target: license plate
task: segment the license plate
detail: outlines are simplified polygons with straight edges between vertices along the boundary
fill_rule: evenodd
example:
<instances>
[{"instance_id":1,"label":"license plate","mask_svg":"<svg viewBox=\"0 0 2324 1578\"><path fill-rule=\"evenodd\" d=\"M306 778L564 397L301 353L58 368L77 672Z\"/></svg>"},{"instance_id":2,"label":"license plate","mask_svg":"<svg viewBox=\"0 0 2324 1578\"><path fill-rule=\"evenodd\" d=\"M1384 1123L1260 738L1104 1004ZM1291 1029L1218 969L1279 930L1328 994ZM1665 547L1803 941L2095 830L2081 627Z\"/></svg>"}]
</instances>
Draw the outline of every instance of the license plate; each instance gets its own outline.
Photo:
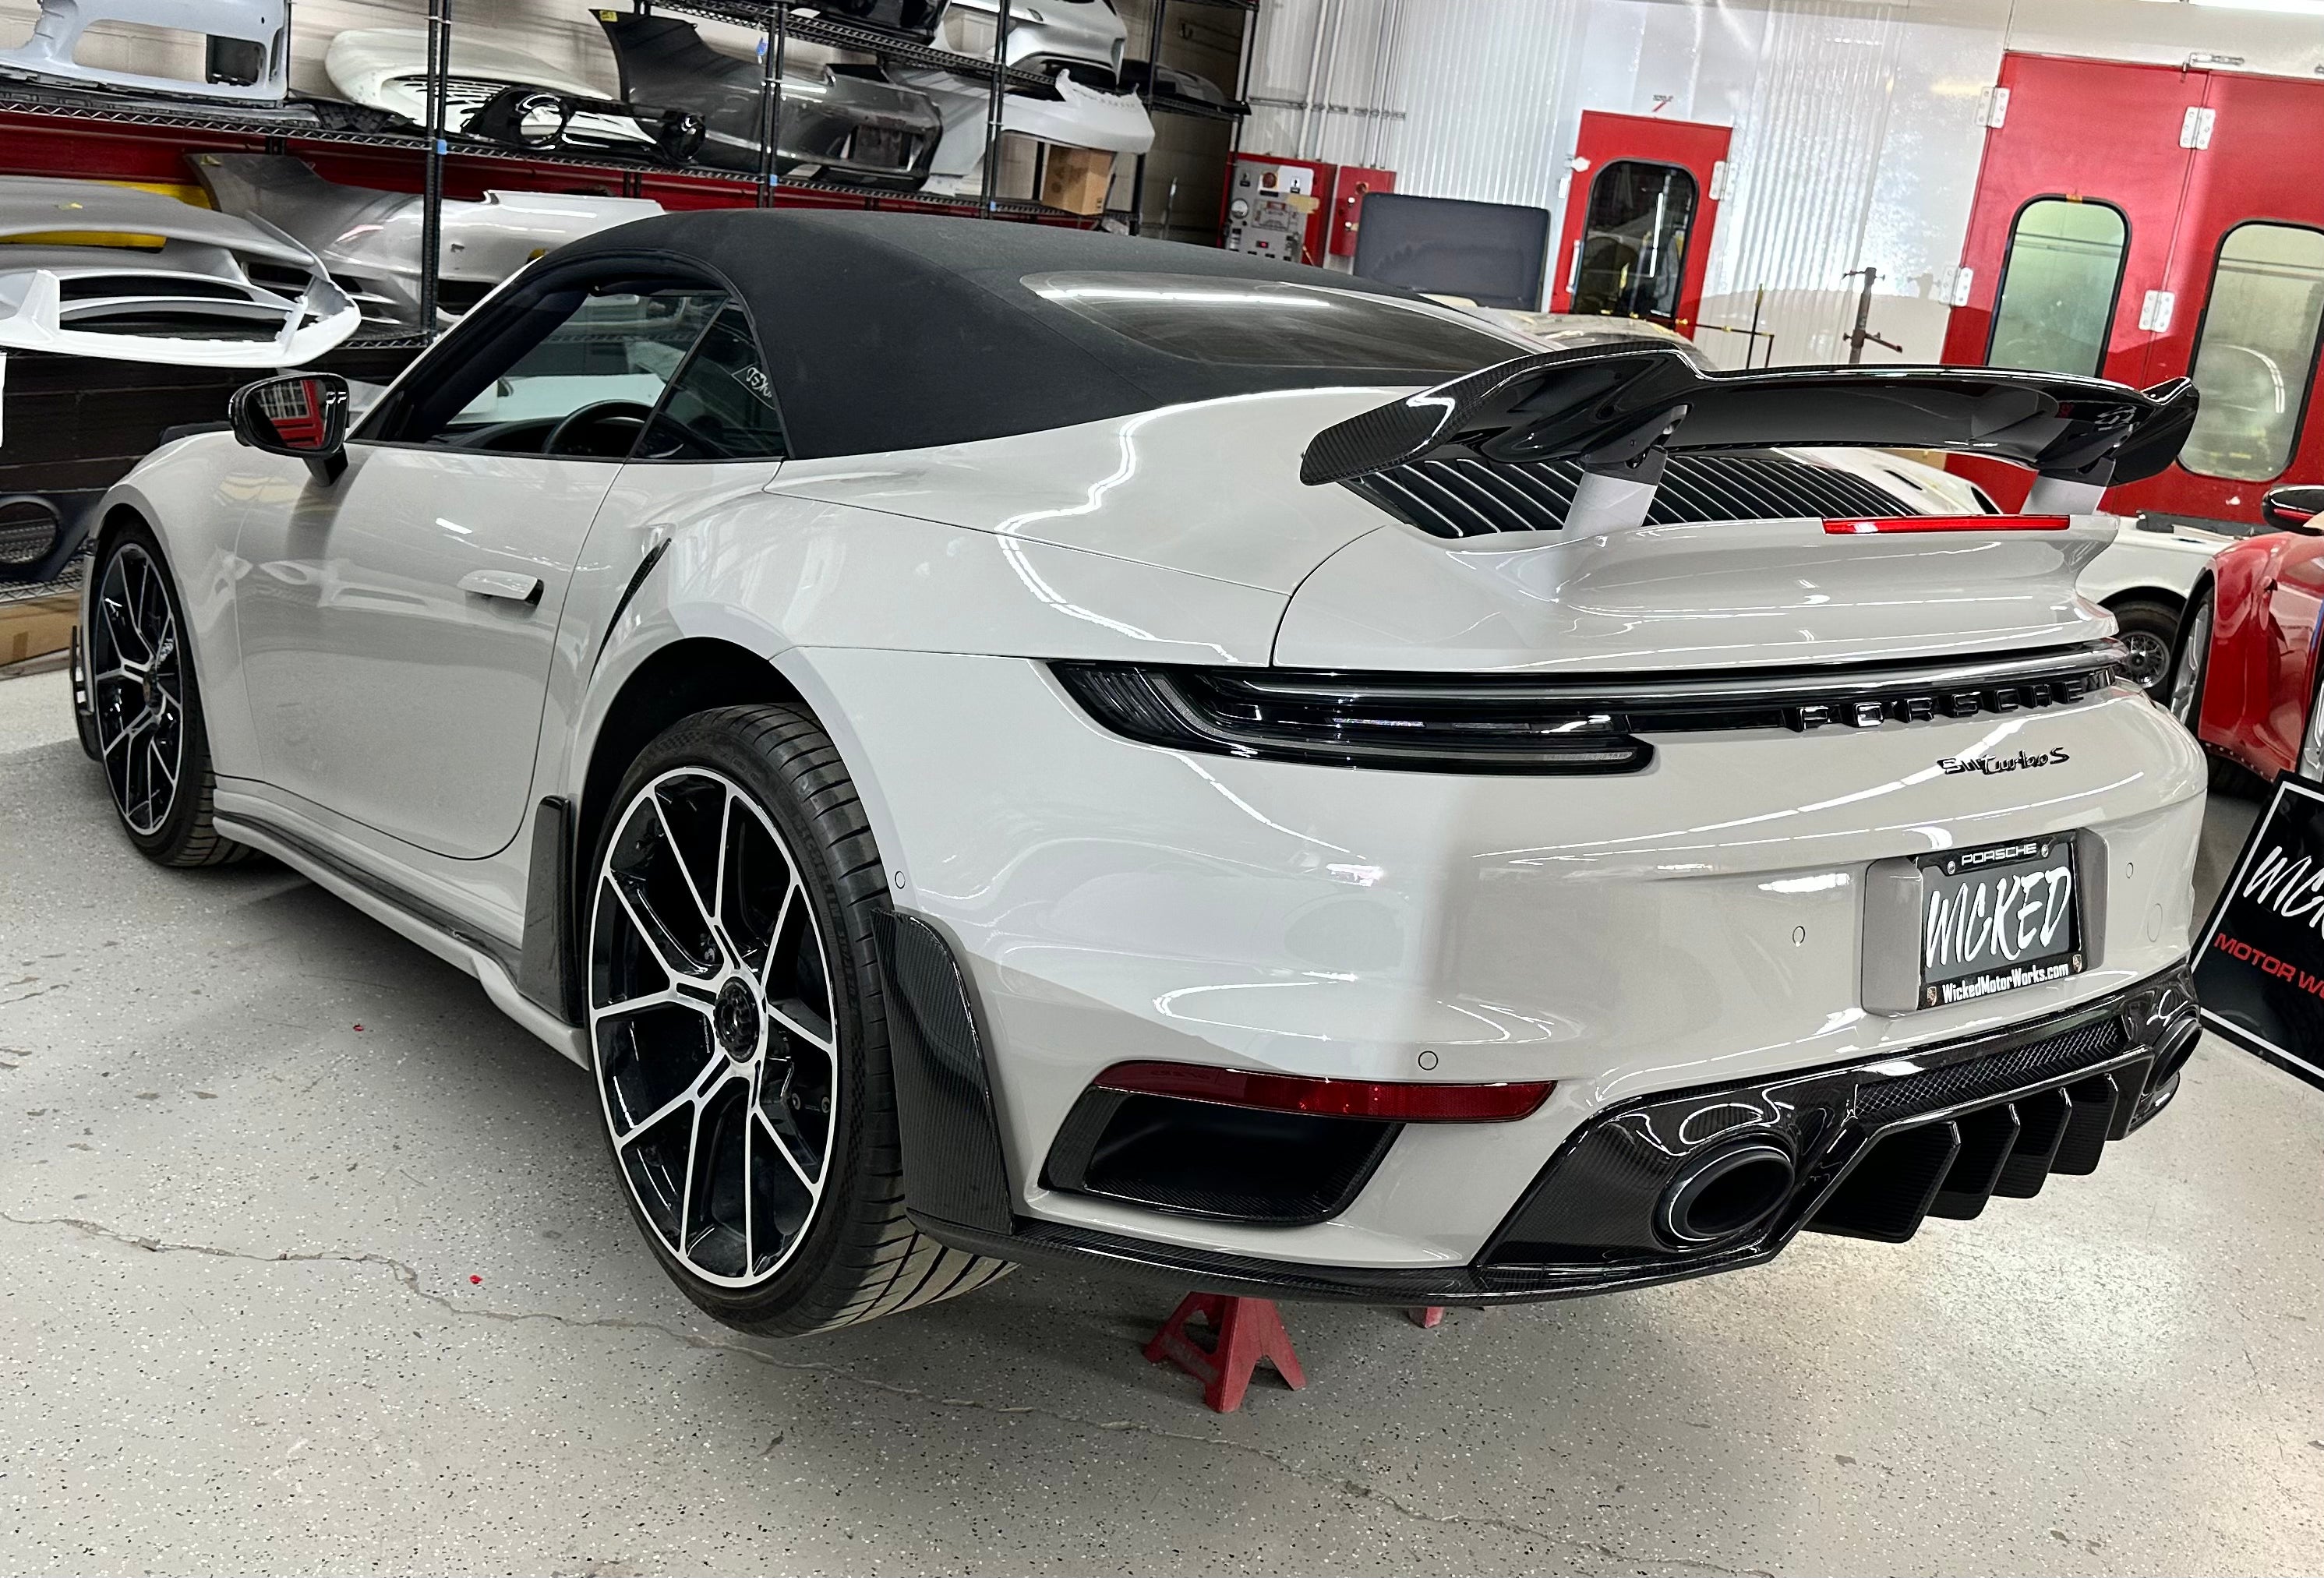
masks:
<instances>
[{"instance_id":1,"label":"license plate","mask_svg":"<svg viewBox=\"0 0 2324 1578\"><path fill-rule=\"evenodd\" d=\"M1924 1008L1960 1002L2076 974L2084 968L2074 836L2062 835L1920 857L1923 900L1921 932L1921 1002Z\"/></svg>"}]
</instances>

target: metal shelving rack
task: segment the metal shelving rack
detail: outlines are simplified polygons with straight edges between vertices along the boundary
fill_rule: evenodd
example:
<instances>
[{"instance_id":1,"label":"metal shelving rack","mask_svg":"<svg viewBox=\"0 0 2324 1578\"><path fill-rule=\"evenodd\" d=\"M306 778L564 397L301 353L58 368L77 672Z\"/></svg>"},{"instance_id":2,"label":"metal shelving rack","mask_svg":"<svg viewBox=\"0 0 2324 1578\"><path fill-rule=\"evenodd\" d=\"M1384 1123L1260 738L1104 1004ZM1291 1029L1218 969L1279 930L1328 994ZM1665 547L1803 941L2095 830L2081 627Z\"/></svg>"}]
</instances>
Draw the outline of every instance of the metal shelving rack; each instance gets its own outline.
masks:
<instances>
[{"instance_id":1,"label":"metal shelving rack","mask_svg":"<svg viewBox=\"0 0 2324 1578\"><path fill-rule=\"evenodd\" d=\"M1157 97L1154 91L1168 11L1173 0L1152 0L1145 60L1148 69L1139 95L1150 114L1157 112L1231 123L1237 128L1231 147L1240 144L1240 125L1249 116L1248 87L1252 42L1252 22L1245 21L1233 95L1238 107L1230 108L1168 96ZM1139 154L1133 170L1130 224L1133 235L1142 230L1147 154ZM1238 11L1255 19L1263 0L1176 0L1180 3Z\"/></svg>"},{"instance_id":2,"label":"metal shelving rack","mask_svg":"<svg viewBox=\"0 0 2324 1578\"><path fill-rule=\"evenodd\" d=\"M1086 226L1096 219L1031 202L998 197L996 189L1001 97L1009 86L1046 87L1047 75L1005 63L1010 0L1001 0L991 58L960 54L820 16L795 16L788 5L760 0L637 0L641 13L655 9L752 29L762 35L761 156L756 174L706 164L676 164L578 152L516 147L453 133L445 125L453 24L452 0L428 0L428 126L381 131L334 128L268 110L234 111L191 99L180 103L49 89L29 82L0 80L0 115L252 138L277 152L300 144L409 151L422 162L421 332L412 336L355 337L346 348L370 350L420 348L434 338L445 165L449 159L484 160L606 172L620 177L623 191L634 195L647 178L669 177L748 191L756 207L773 206L779 190L839 203ZM816 180L783 180L775 168L773 131L780 125L784 57L792 40L872 55L883 60L944 70L991 83L993 103L987 131L985 193L980 198ZM1201 0L1242 7L1253 0Z\"/></svg>"}]
</instances>

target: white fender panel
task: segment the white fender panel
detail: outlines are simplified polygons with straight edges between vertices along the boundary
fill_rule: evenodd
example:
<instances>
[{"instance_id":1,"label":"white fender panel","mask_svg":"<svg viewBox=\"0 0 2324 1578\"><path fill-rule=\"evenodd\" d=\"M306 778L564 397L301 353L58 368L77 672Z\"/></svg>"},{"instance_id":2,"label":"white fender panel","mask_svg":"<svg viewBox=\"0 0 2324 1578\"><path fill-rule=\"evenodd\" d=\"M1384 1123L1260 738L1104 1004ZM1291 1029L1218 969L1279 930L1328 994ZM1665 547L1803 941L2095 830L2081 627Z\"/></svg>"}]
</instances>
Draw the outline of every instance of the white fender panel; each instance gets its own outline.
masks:
<instances>
[{"instance_id":1,"label":"white fender panel","mask_svg":"<svg viewBox=\"0 0 2324 1578\"><path fill-rule=\"evenodd\" d=\"M1388 518L1344 487L1309 487L1297 480L1300 457L1314 433L1404 392L1379 387L1250 395L975 443L861 457L787 462L770 492L938 521L1020 540L1082 549L1286 593L1339 547L1388 522Z\"/></svg>"}]
</instances>

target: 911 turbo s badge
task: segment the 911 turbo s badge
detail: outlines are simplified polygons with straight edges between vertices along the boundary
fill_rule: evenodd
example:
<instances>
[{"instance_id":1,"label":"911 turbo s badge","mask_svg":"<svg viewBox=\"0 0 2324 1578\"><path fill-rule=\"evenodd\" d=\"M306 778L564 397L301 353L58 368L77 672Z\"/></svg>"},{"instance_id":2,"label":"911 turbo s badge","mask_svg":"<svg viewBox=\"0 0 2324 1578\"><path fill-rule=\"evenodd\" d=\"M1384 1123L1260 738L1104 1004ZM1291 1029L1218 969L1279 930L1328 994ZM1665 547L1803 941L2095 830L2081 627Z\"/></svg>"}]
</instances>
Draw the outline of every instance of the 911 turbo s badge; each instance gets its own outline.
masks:
<instances>
[{"instance_id":1,"label":"911 turbo s badge","mask_svg":"<svg viewBox=\"0 0 2324 1578\"><path fill-rule=\"evenodd\" d=\"M1940 759L1937 764L1944 774L1978 773L1990 775L2062 764L2071 760L2064 748L2052 748L2037 752L2018 752L2014 757L1950 757Z\"/></svg>"}]
</instances>

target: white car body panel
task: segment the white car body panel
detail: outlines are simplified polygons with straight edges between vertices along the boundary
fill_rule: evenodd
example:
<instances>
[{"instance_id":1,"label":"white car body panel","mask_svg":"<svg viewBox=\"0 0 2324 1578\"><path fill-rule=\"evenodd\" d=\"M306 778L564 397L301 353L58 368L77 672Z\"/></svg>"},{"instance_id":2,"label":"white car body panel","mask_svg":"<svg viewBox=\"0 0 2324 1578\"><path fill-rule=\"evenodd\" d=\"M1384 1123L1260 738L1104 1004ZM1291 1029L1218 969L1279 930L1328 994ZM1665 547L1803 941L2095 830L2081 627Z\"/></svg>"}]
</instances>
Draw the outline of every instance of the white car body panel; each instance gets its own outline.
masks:
<instances>
[{"instance_id":1,"label":"white car body panel","mask_svg":"<svg viewBox=\"0 0 2324 1578\"><path fill-rule=\"evenodd\" d=\"M345 29L334 34L325 55L325 69L334 86L354 102L401 117L416 125L426 125L427 32L420 28ZM475 36L472 30L454 31L449 73L454 78L538 88L575 97L610 101L617 96L520 50ZM653 139L631 118L601 114L576 115L573 125L597 139L650 144ZM456 129L482 103L456 91L447 107L447 121Z\"/></svg>"},{"instance_id":2,"label":"white car body panel","mask_svg":"<svg viewBox=\"0 0 2324 1578\"><path fill-rule=\"evenodd\" d=\"M1308 488L1297 482L1298 454L1313 432L1410 390L1350 388L1255 395L986 441L877 456L789 462L771 488L779 494L927 519L1015 539L1088 549L1286 594L1336 549L1390 522L1345 490ZM1185 477L1211 472L1236 478L1234 488L1187 509Z\"/></svg>"},{"instance_id":3,"label":"white car body panel","mask_svg":"<svg viewBox=\"0 0 2324 1578\"><path fill-rule=\"evenodd\" d=\"M353 281L364 318L378 330L410 331L419 328L424 199L417 195L352 187L327 180L294 156L205 152L196 157L197 170L224 210L273 224L313 251L337 278ZM653 199L487 189L480 201L449 199L441 204L440 279L496 286L533 259L572 240L664 211ZM438 322L449 325L459 314L438 306Z\"/></svg>"},{"instance_id":4,"label":"white car body panel","mask_svg":"<svg viewBox=\"0 0 2324 1578\"><path fill-rule=\"evenodd\" d=\"M2183 605L2216 554L2235 538L2181 524L2166 533L2147 530L2130 518L2119 518L2115 540L2085 570L2079 583L2083 595L2097 602L2108 603L2120 596L2163 595Z\"/></svg>"},{"instance_id":5,"label":"white car body panel","mask_svg":"<svg viewBox=\"0 0 2324 1578\"><path fill-rule=\"evenodd\" d=\"M56 82L77 88L250 106L281 106L286 96L290 61L290 5L287 0L40 0L38 18L24 45L0 51L0 74ZM217 81L109 69L84 64L74 59L84 33L109 23L155 27L235 41L257 52L249 82Z\"/></svg>"},{"instance_id":6,"label":"white car body panel","mask_svg":"<svg viewBox=\"0 0 2324 1578\"><path fill-rule=\"evenodd\" d=\"M1404 529L1374 531L1333 556L1299 586L1278 637L1275 660L1291 668L1381 668L1394 652L1399 668L1459 671L1646 671L1732 665L1866 661L2088 641L2106 634L2105 616L2074 595L2074 576L2112 537L2107 523L2088 518L2064 532L1994 534L1981 540L1916 535L1831 537L1817 520L1671 524L1535 546L1482 538L1448 544Z\"/></svg>"},{"instance_id":7,"label":"white car body panel","mask_svg":"<svg viewBox=\"0 0 2324 1578\"><path fill-rule=\"evenodd\" d=\"M235 553L245 577L237 595L243 686L263 745L254 776L409 844L455 858L479 859L506 847L524 823L551 641L574 564L618 466L524 456L357 445L335 487L318 488L297 461L277 466L244 522ZM514 572L540 586L531 604L462 590L461 581L478 571Z\"/></svg>"},{"instance_id":8,"label":"white car body panel","mask_svg":"<svg viewBox=\"0 0 2324 1578\"><path fill-rule=\"evenodd\" d=\"M1127 27L1107 0L1011 0L1007 64L1049 70L1075 64L1097 67L1119 78L1127 45ZM982 59L991 57L999 0L951 0L940 20L941 42L945 48Z\"/></svg>"},{"instance_id":9,"label":"white car body panel","mask_svg":"<svg viewBox=\"0 0 2324 1578\"><path fill-rule=\"evenodd\" d=\"M147 190L100 182L0 177L0 240L13 243L0 249L0 348L195 366L266 368L297 365L335 349L360 328L361 312L331 280L315 254L268 223L216 212ZM115 311L151 319L176 313L190 328L226 320L254 326L252 336L174 335L157 326L124 333L93 327ZM54 241L59 235L160 238L159 249ZM254 277L253 267L300 273L304 285L263 283Z\"/></svg>"},{"instance_id":10,"label":"white car body panel","mask_svg":"<svg viewBox=\"0 0 2324 1578\"><path fill-rule=\"evenodd\" d=\"M1059 97L1055 101L1012 92L1002 98L1002 129L1046 143L1132 155L1148 152L1155 139L1150 113L1136 94L1104 92L1062 76L1051 85ZM890 71L895 82L928 95L943 118L944 131L929 171L932 178L963 180L982 169L990 115L990 88L946 71L897 69Z\"/></svg>"}]
</instances>

